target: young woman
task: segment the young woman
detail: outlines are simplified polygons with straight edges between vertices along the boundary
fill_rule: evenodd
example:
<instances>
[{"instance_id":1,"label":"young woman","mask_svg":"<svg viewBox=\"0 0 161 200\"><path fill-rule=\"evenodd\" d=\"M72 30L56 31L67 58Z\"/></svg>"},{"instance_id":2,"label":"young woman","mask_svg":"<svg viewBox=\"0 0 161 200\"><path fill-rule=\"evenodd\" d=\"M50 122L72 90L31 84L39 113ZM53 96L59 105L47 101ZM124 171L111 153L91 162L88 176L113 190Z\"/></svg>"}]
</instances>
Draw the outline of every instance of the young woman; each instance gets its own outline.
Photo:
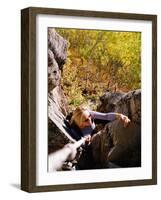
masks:
<instances>
[{"instance_id":1,"label":"young woman","mask_svg":"<svg viewBox=\"0 0 161 200\"><path fill-rule=\"evenodd\" d=\"M89 110L88 108L84 107L77 107L75 111L74 111L70 122L71 126L71 134L74 139L78 140L82 138L83 137L87 137L87 141L90 140L92 134L96 126L95 125L94 119L97 119L105 121L113 121L117 119L121 120L123 123L125 128L127 126L130 121L130 119L126 116L120 113L116 113L112 112L108 113L103 113Z\"/></svg>"}]
</instances>

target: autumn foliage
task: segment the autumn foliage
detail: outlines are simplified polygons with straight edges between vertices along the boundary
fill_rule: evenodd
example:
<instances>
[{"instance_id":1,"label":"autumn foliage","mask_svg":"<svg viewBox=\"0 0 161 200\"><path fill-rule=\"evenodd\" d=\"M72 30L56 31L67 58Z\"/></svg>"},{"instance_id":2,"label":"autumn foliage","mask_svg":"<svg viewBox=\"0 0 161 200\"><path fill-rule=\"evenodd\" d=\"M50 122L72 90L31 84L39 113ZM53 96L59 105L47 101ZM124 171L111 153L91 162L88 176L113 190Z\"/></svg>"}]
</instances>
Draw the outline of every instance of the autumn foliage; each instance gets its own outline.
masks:
<instances>
[{"instance_id":1,"label":"autumn foliage","mask_svg":"<svg viewBox=\"0 0 161 200\"><path fill-rule=\"evenodd\" d=\"M68 98L68 101L71 108L81 104L88 104L94 105L98 99L105 91L110 90L117 90L125 92L132 90L137 89L141 87L141 32L119 32L100 30L90 30L68 29L57 28L56 31L68 41L68 54L66 63L63 69L62 84L64 90Z\"/></svg>"}]
</instances>

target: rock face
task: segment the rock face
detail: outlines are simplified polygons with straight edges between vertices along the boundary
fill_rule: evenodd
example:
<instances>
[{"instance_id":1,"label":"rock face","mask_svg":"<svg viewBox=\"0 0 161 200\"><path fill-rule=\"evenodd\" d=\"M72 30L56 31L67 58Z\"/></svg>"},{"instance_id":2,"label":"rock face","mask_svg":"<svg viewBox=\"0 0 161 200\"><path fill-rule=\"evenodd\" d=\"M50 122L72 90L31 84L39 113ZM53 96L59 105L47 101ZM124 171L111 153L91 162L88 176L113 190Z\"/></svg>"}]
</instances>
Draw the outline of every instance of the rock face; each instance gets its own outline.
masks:
<instances>
[{"instance_id":1,"label":"rock face","mask_svg":"<svg viewBox=\"0 0 161 200\"><path fill-rule=\"evenodd\" d=\"M65 96L61 87L61 71L65 62L67 55L67 41L60 36L53 28L49 28L48 31L48 139L49 153L57 150L61 148L66 144L70 142L74 142L74 140L70 137L69 132L69 128L67 122L65 118L67 113L67 100Z\"/></svg>"},{"instance_id":2,"label":"rock face","mask_svg":"<svg viewBox=\"0 0 161 200\"><path fill-rule=\"evenodd\" d=\"M98 105L98 110L101 112L117 112L122 113L126 115L134 122L138 124L141 124L141 90L139 89L137 90L131 91L127 93L115 92L108 92L103 95L100 99L101 102L99 106Z\"/></svg>"},{"instance_id":3,"label":"rock face","mask_svg":"<svg viewBox=\"0 0 161 200\"><path fill-rule=\"evenodd\" d=\"M111 145L111 146L110 150L109 147L106 152L108 152L107 157L108 161L112 162L122 167L136 167L141 166L141 90L137 90L127 93L114 93L108 92L100 98L101 102L101 103L98 108L99 111L108 112L115 112L122 113L126 115L130 118L131 122L128 126L129 127L124 128L123 125L120 121L116 120L115 121L108 124L108 146Z\"/></svg>"},{"instance_id":4,"label":"rock face","mask_svg":"<svg viewBox=\"0 0 161 200\"><path fill-rule=\"evenodd\" d=\"M110 111L114 112L115 110L116 105L119 101L120 99L126 95L126 93L118 92L107 92L102 96L100 98L100 102L101 102L99 106L98 105L98 110L101 112L112 112Z\"/></svg>"},{"instance_id":5,"label":"rock face","mask_svg":"<svg viewBox=\"0 0 161 200\"><path fill-rule=\"evenodd\" d=\"M58 64L55 59L54 56L53 52L49 49L48 52L48 91L51 92L55 87L60 85L61 75L61 70L59 68Z\"/></svg>"},{"instance_id":6,"label":"rock face","mask_svg":"<svg viewBox=\"0 0 161 200\"><path fill-rule=\"evenodd\" d=\"M55 29L51 28L49 28L48 31L48 49L49 49L53 52L54 56L55 59L58 65L60 70L64 67L63 66L65 63L67 56L67 41L56 32Z\"/></svg>"}]
</instances>

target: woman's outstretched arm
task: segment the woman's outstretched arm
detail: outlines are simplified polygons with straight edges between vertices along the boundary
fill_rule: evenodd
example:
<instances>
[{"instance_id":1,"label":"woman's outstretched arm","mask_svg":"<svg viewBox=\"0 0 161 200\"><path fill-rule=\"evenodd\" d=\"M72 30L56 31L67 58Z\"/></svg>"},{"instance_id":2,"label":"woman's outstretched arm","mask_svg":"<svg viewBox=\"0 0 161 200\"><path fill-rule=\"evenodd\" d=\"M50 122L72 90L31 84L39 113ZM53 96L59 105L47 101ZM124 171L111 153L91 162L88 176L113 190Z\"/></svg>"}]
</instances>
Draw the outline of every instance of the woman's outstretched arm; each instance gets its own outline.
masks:
<instances>
[{"instance_id":1,"label":"woman's outstretched arm","mask_svg":"<svg viewBox=\"0 0 161 200\"><path fill-rule=\"evenodd\" d=\"M113 121L117 119L118 119L124 122L124 123L125 128L130 121L130 119L126 116L120 113L111 112L107 113L103 113L89 110L89 112L92 118L95 119L105 120L109 121Z\"/></svg>"},{"instance_id":2,"label":"woman's outstretched arm","mask_svg":"<svg viewBox=\"0 0 161 200\"><path fill-rule=\"evenodd\" d=\"M98 119L110 121L113 121L117 119L117 115L119 114L113 112L107 113L103 113L89 110L89 112L92 118L94 119Z\"/></svg>"}]
</instances>

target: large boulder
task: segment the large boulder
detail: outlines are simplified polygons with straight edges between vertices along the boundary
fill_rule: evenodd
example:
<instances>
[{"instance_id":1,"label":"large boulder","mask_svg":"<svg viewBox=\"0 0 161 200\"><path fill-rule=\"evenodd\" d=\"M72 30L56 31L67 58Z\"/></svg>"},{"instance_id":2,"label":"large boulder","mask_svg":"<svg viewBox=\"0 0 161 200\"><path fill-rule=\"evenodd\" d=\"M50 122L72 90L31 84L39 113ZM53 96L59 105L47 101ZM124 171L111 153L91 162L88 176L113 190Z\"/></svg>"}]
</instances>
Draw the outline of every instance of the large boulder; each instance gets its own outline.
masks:
<instances>
[{"instance_id":1,"label":"large boulder","mask_svg":"<svg viewBox=\"0 0 161 200\"><path fill-rule=\"evenodd\" d=\"M65 116L63 113L62 107L58 104L60 103L58 97L57 99L53 96L49 94L48 97L48 141L49 153L53 152L61 148L66 144L68 143L75 142L69 134L70 132L70 128L67 121ZM56 93L58 88L56 87L54 92ZM58 100L58 101L54 101L57 100Z\"/></svg>"},{"instance_id":2,"label":"large boulder","mask_svg":"<svg viewBox=\"0 0 161 200\"><path fill-rule=\"evenodd\" d=\"M132 122L125 128L121 122L117 120L109 125L109 130L108 134L110 135L113 142L113 145L108 153L107 160L108 158L108 161L112 162L118 165L118 166L127 167L137 167L141 166L141 127L137 124L133 122Z\"/></svg>"},{"instance_id":3,"label":"large boulder","mask_svg":"<svg viewBox=\"0 0 161 200\"><path fill-rule=\"evenodd\" d=\"M141 90L139 89L140 90L131 91L128 93L121 93L119 92L115 93L111 92L107 92L106 94L101 97L101 103L98 108L99 111L104 112L116 112L121 113L128 116L129 117L131 121L129 125L125 128L121 122L117 120L114 121L108 124L107 135L108 133L108 142L103 141L104 145L107 146L106 143L110 144L111 145L110 149L106 147L107 156L107 160L116 164L122 167L136 167L141 166Z\"/></svg>"},{"instance_id":4,"label":"large boulder","mask_svg":"<svg viewBox=\"0 0 161 200\"><path fill-rule=\"evenodd\" d=\"M100 98L100 103L98 106L98 111L103 112L118 112L127 115L132 121L136 123L141 124L141 90L139 89L137 90L131 91L127 93L117 92L107 92L102 96Z\"/></svg>"},{"instance_id":5,"label":"large boulder","mask_svg":"<svg viewBox=\"0 0 161 200\"><path fill-rule=\"evenodd\" d=\"M116 105L120 100L122 98L126 95L126 93L120 92L111 92L109 91L107 92L103 95L100 97L100 104L98 106L98 110L101 112L114 112L115 110Z\"/></svg>"},{"instance_id":6,"label":"large boulder","mask_svg":"<svg viewBox=\"0 0 161 200\"><path fill-rule=\"evenodd\" d=\"M59 68L62 69L67 57L67 41L56 32L54 28L48 28L48 49L49 49L53 52L54 56L55 59L58 64Z\"/></svg>"},{"instance_id":7,"label":"large boulder","mask_svg":"<svg viewBox=\"0 0 161 200\"><path fill-rule=\"evenodd\" d=\"M61 71L65 62L67 55L67 41L58 34L53 28L49 28L48 31L48 141L49 153L53 152L61 148L66 144L69 143L74 142L69 133L70 129L66 120L67 110L67 100L66 96L65 96L61 86Z\"/></svg>"}]
</instances>

